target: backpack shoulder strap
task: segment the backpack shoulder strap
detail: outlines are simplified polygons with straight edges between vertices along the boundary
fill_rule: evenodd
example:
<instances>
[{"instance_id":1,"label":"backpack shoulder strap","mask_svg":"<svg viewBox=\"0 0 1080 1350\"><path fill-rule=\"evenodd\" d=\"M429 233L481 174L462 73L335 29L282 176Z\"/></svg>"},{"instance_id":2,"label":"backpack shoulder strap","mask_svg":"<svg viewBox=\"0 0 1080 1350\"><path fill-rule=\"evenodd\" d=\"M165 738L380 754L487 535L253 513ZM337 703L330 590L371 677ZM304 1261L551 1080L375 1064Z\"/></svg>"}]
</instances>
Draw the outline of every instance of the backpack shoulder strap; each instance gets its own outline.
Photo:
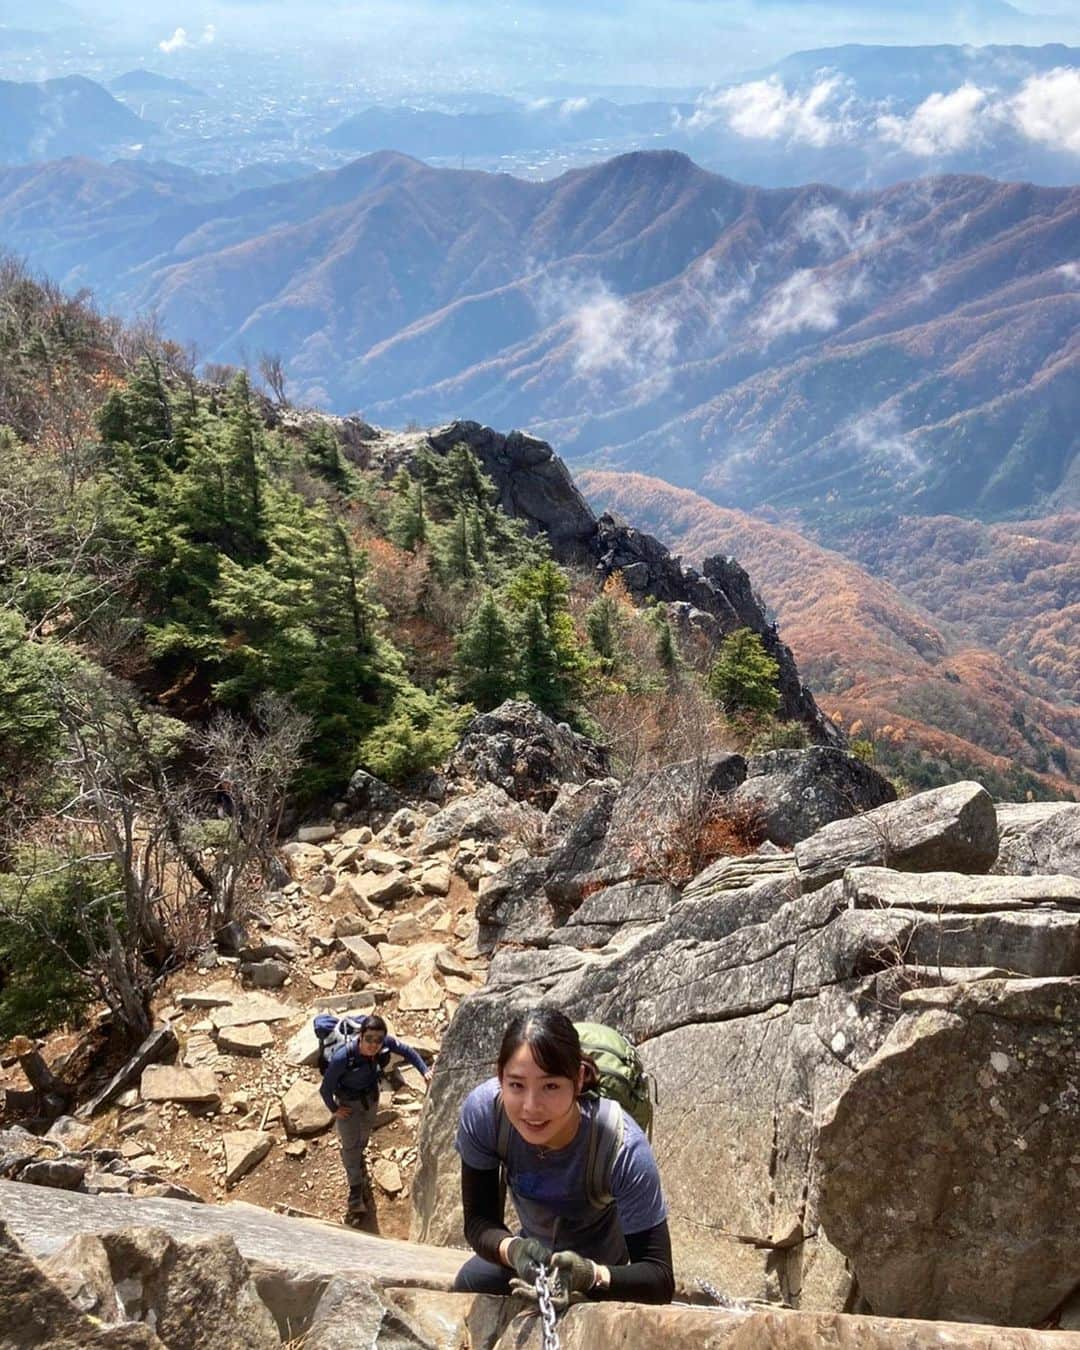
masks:
<instances>
[{"instance_id":1,"label":"backpack shoulder strap","mask_svg":"<svg viewBox=\"0 0 1080 1350\"><path fill-rule=\"evenodd\" d=\"M585 1178L586 1197L591 1207L598 1209L607 1209L614 1201L610 1186L611 1170L624 1138L624 1121L622 1108L619 1103L611 1099L601 1097L596 1099L596 1107L591 1122L586 1161Z\"/></svg>"},{"instance_id":2,"label":"backpack shoulder strap","mask_svg":"<svg viewBox=\"0 0 1080 1350\"><path fill-rule=\"evenodd\" d=\"M494 1105L496 1116L496 1151L500 1160L499 1175L499 1197L498 1206L500 1222L505 1218L505 1205L507 1185L507 1164L511 1126L503 1106L501 1091L496 1094Z\"/></svg>"}]
</instances>

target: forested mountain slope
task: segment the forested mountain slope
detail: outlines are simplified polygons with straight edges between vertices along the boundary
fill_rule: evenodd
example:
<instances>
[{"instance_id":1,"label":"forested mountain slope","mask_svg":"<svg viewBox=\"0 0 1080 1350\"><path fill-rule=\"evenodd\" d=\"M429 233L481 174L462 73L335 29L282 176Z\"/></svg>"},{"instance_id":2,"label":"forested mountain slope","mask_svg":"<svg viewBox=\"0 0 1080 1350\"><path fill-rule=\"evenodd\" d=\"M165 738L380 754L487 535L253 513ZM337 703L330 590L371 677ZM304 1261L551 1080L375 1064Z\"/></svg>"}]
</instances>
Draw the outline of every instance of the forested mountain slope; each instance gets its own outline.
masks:
<instances>
[{"instance_id":1,"label":"forested mountain slope","mask_svg":"<svg viewBox=\"0 0 1080 1350\"><path fill-rule=\"evenodd\" d=\"M1080 649L1075 634L1076 603L1078 530L1076 517L988 527L947 519L906 519L865 538L863 566L815 543L788 526L719 507L693 493L642 475L593 471L579 476L590 501L639 521L690 562L720 550L736 555L747 565L824 708L856 736L874 739L885 762L906 763L908 773L929 782L946 762L986 777L1013 772L1013 764L1040 775L1046 787L1075 792L1080 780L1080 714L1076 686Z\"/></svg>"},{"instance_id":2,"label":"forested mountain slope","mask_svg":"<svg viewBox=\"0 0 1080 1350\"><path fill-rule=\"evenodd\" d=\"M60 278L96 285L103 300L129 314L153 309L171 334L217 360L269 349L282 357L294 396L397 425L467 416L493 425L530 427L573 460L656 473L733 506L792 505L838 528L903 496L912 512L987 515L1067 509L1080 501L1074 409L1080 330L1080 192L961 176L924 179L863 195L821 186L769 190L747 187L706 172L678 153L634 153L541 183L482 173L432 169L397 154L375 154L334 172L220 198L221 184L185 183L139 166L74 162L0 174L0 238Z\"/></svg>"}]
</instances>

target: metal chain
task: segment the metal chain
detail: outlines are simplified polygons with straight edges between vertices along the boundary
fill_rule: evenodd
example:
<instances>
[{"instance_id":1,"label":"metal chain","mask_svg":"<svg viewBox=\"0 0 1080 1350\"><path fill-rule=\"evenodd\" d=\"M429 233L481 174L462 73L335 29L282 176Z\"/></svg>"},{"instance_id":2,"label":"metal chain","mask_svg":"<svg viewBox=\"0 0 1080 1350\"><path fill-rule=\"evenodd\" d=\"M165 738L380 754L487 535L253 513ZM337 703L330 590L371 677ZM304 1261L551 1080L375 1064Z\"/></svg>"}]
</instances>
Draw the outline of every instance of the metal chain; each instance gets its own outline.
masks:
<instances>
[{"instance_id":1,"label":"metal chain","mask_svg":"<svg viewBox=\"0 0 1080 1350\"><path fill-rule=\"evenodd\" d=\"M556 1313L552 1299L552 1292L547 1265L539 1265L535 1279L535 1286L541 1323L543 1350L560 1350L560 1341L557 1330Z\"/></svg>"}]
</instances>

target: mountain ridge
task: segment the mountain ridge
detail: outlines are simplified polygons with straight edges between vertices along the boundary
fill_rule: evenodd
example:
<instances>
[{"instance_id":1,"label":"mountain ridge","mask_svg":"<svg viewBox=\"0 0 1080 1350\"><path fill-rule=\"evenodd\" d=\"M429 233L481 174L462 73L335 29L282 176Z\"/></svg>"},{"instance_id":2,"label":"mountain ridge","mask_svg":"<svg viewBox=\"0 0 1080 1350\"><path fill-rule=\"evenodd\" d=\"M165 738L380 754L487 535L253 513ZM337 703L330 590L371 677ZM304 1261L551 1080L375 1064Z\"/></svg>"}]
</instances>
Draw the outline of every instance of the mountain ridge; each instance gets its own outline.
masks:
<instances>
[{"instance_id":1,"label":"mountain ridge","mask_svg":"<svg viewBox=\"0 0 1080 1350\"><path fill-rule=\"evenodd\" d=\"M21 174L17 205L0 203L0 236L64 281L91 285L124 314L156 310L169 330L219 362L264 349L281 354L297 401L364 413L385 424L440 423L465 415L490 424L529 427L575 462L653 472L741 509L796 502L822 520L875 509L908 492L917 511L985 515L1067 509L1080 500L1071 390L1080 360L1079 191L955 175L859 193L820 186L768 190L713 175L677 151L639 151L542 183L468 170L440 170L388 151L344 168L223 198L203 181L170 184L164 204L130 189L111 214L105 191L81 221L50 210L49 169ZM79 167L88 187L118 171Z\"/></svg>"}]
</instances>

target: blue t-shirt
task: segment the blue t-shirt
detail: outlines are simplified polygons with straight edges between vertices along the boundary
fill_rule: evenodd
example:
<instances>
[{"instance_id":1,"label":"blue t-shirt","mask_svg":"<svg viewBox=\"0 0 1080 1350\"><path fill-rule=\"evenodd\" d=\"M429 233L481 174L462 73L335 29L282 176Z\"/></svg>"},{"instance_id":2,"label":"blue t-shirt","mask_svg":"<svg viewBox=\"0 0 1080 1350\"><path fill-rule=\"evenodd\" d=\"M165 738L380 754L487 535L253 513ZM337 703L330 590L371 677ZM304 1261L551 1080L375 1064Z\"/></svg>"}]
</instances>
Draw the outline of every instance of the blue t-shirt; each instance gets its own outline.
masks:
<instances>
[{"instance_id":1,"label":"blue t-shirt","mask_svg":"<svg viewBox=\"0 0 1080 1350\"><path fill-rule=\"evenodd\" d=\"M573 1230L587 1226L590 1212L585 1199L585 1170L590 1128L597 1101L585 1096L579 1101L583 1119L573 1140L561 1150L543 1150L528 1143L511 1126L508 1143L507 1182L525 1234L564 1247ZM613 1161L609 1183L622 1236L646 1231L664 1220L667 1213L655 1160L649 1142L636 1122L623 1111L623 1141ZM475 1087L463 1104L455 1146L465 1165L488 1171L500 1167L496 1100L500 1087L497 1076Z\"/></svg>"}]
</instances>

